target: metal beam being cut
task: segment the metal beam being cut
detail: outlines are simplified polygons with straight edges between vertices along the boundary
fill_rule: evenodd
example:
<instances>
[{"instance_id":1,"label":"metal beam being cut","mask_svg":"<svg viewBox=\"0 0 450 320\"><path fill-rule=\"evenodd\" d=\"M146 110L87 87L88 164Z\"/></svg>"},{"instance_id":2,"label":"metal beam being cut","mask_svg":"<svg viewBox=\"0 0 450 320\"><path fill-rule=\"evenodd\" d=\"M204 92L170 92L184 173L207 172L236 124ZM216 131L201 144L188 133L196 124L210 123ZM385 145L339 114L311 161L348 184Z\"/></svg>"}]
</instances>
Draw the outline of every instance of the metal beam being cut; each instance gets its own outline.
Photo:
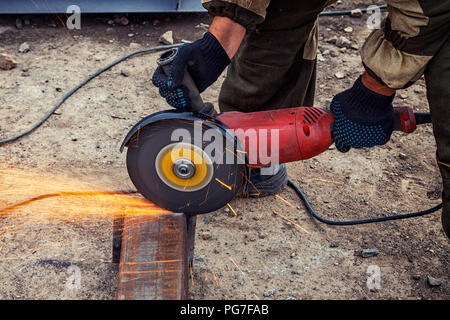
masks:
<instances>
[{"instance_id":1,"label":"metal beam being cut","mask_svg":"<svg viewBox=\"0 0 450 320\"><path fill-rule=\"evenodd\" d=\"M126 212L123 221L122 244L119 269L119 279L117 293L117 300L178 300L187 298L188 290L188 283L192 258L193 243L195 231L195 219L184 214L170 213L153 213L155 209L151 207L146 209L135 209L131 212Z\"/></svg>"}]
</instances>

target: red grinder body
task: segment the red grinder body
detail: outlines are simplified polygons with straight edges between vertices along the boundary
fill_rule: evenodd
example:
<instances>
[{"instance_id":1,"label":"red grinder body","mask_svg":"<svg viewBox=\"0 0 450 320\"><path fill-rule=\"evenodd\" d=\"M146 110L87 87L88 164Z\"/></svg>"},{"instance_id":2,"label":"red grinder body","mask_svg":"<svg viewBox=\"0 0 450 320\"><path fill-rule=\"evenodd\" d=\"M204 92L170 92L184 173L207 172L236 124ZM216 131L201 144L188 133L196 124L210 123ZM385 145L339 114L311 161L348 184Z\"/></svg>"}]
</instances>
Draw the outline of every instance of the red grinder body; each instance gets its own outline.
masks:
<instances>
[{"instance_id":1,"label":"red grinder body","mask_svg":"<svg viewBox=\"0 0 450 320\"><path fill-rule=\"evenodd\" d=\"M298 108L293 108L256 112L252 113L232 112L228 112L218 115L217 118L232 130L245 146L248 157L249 164L257 166L266 166L274 163L267 163L267 158L271 156L274 152L278 153L278 163L286 163L295 161L308 159L318 155L327 150L333 142L331 135L331 125L334 121L334 115L326 112L321 109L313 107L302 107ZM269 156L267 157L261 157L261 149L265 150L262 154Z\"/></svg>"}]
</instances>

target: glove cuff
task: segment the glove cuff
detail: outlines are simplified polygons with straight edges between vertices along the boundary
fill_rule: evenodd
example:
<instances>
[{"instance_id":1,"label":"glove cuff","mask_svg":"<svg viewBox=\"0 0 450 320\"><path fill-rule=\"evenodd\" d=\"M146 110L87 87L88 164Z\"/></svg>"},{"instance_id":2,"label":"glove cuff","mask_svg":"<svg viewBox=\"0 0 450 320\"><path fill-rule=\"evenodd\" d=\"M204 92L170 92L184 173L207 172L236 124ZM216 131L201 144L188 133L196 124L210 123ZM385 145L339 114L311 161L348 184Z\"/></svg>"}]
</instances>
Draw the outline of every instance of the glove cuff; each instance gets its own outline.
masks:
<instances>
[{"instance_id":1,"label":"glove cuff","mask_svg":"<svg viewBox=\"0 0 450 320\"><path fill-rule=\"evenodd\" d=\"M220 43L212 33L208 32L198 41L199 48L203 54L204 59L209 68L212 68L211 72L214 74L220 75L223 71L231 62L229 57L225 50Z\"/></svg>"},{"instance_id":2,"label":"glove cuff","mask_svg":"<svg viewBox=\"0 0 450 320\"><path fill-rule=\"evenodd\" d=\"M368 124L373 125L386 123L386 120L391 119L393 116L394 111L392 104L395 94L388 96L374 92L365 86L362 81L362 77L359 77L351 89L347 91L343 102L348 106L343 111L347 118L359 124Z\"/></svg>"}]
</instances>

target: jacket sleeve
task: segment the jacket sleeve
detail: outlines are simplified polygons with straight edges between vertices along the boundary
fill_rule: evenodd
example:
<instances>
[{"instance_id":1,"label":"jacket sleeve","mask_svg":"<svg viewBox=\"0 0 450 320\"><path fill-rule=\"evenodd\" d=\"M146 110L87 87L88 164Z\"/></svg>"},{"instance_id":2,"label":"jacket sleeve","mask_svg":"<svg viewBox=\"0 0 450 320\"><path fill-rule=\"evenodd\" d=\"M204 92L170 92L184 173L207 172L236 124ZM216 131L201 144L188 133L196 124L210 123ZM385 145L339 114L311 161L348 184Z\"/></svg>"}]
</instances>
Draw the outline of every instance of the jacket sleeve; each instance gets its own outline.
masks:
<instances>
[{"instance_id":1,"label":"jacket sleeve","mask_svg":"<svg viewBox=\"0 0 450 320\"><path fill-rule=\"evenodd\" d=\"M222 16L227 17L240 24L248 29L253 29L258 24L264 21L266 14L266 10L271 0L202 0L203 6L212 16Z\"/></svg>"},{"instance_id":2,"label":"jacket sleeve","mask_svg":"<svg viewBox=\"0 0 450 320\"><path fill-rule=\"evenodd\" d=\"M388 16L382 24L382 29L374 30L363 45L361 53L364 66L369 74L388 86L395 89L399 89L407 87L419 79L422 75L428 63L440 49L449 37L450 23L450 0L387 0L388 8Z\"/></svg>"}]
</instances>

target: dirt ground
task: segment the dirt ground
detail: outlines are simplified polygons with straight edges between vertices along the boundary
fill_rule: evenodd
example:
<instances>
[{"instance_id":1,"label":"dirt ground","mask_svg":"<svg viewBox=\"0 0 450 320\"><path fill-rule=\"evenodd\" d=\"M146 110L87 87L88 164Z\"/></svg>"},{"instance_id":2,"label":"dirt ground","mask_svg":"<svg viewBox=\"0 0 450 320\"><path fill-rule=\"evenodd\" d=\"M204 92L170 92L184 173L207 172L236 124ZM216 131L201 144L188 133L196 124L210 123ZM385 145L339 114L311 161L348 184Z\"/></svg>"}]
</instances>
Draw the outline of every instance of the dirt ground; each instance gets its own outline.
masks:
<instances>
[{"instance_id":1,"label":"dirt ground","mask_svg":"<svg viewBox=\"0 0 450 320\"><path fill-rule=\"evenodd\" d=\"M324 225L312 219L292 190L286 189L277 197L237 200L231 203L238 216L224 209L198 218L193 284L190 295L191 299L450 299L449 241L441 229L440 212L425 217L363 226L335 227ZM74 191L107 191L133 188L126 169L125 155L118 152L127 131L144 116L168 107L150 82L158 54L148 54L130 59L95 79L74 95L39 129L16 143L0 147L0 208L41 194ZM167 30L174 30L176 41L197 39L206 30L198 24L211 22L206 14L134 15L127 26L109 25L107 15L83 17L81 30L70 31L60 26L56 17L57 28L48 25L48 16L31 17L31 24L18 31L14 25L16 17L0 16L0 52L14 57L19 66L9 71L0 70L0 138L6 138L22 131L40 118L65 93L90 74L121 56L141 48L157 45L159 36ZM117 265L111 263L112 226L112 209L104 198L101 203L64 197L40 200L0 217L0 299L114 299L117 285ZM319 213L329 219L345 220L421 210L439 204L442 184L435 160L435 143L430 126L423 126L410 136L395 133L387 146L341 154L333 148L314 159L288 164L289 176L304 190ZM350 86L363 70L357 49L370 31L365 24L367 16L361 18L341 17L321 17L320 51L324 57L318 63L318 83L316 105L322 106L337 93ZM428 111L425 84L422 79L396 97L395 105L413 107L417 111ZM381 287L370 291L366 285L369 266L379 266ZM205 101L216 103L223 77L203 95ZM71 289L66 284L75 270L70 265L77 267L81 278L80 288ZM342 49L329 41L343 35L349 38L354 48ZM365 7L362 1L345 1L330 8ZM380 253L366 259L354 254L358 251L373 248ZM433 287L427 284L428 275L441 280L442 285ZM29 42L31 52L19 53L18 49L23 42ZM298 229L278 215L274 211L293 221L308 232ZM341 72L344 77L337 80L335 72ZM343 31L351 25L352 32Z\"/></svg>"}]
</instances>

